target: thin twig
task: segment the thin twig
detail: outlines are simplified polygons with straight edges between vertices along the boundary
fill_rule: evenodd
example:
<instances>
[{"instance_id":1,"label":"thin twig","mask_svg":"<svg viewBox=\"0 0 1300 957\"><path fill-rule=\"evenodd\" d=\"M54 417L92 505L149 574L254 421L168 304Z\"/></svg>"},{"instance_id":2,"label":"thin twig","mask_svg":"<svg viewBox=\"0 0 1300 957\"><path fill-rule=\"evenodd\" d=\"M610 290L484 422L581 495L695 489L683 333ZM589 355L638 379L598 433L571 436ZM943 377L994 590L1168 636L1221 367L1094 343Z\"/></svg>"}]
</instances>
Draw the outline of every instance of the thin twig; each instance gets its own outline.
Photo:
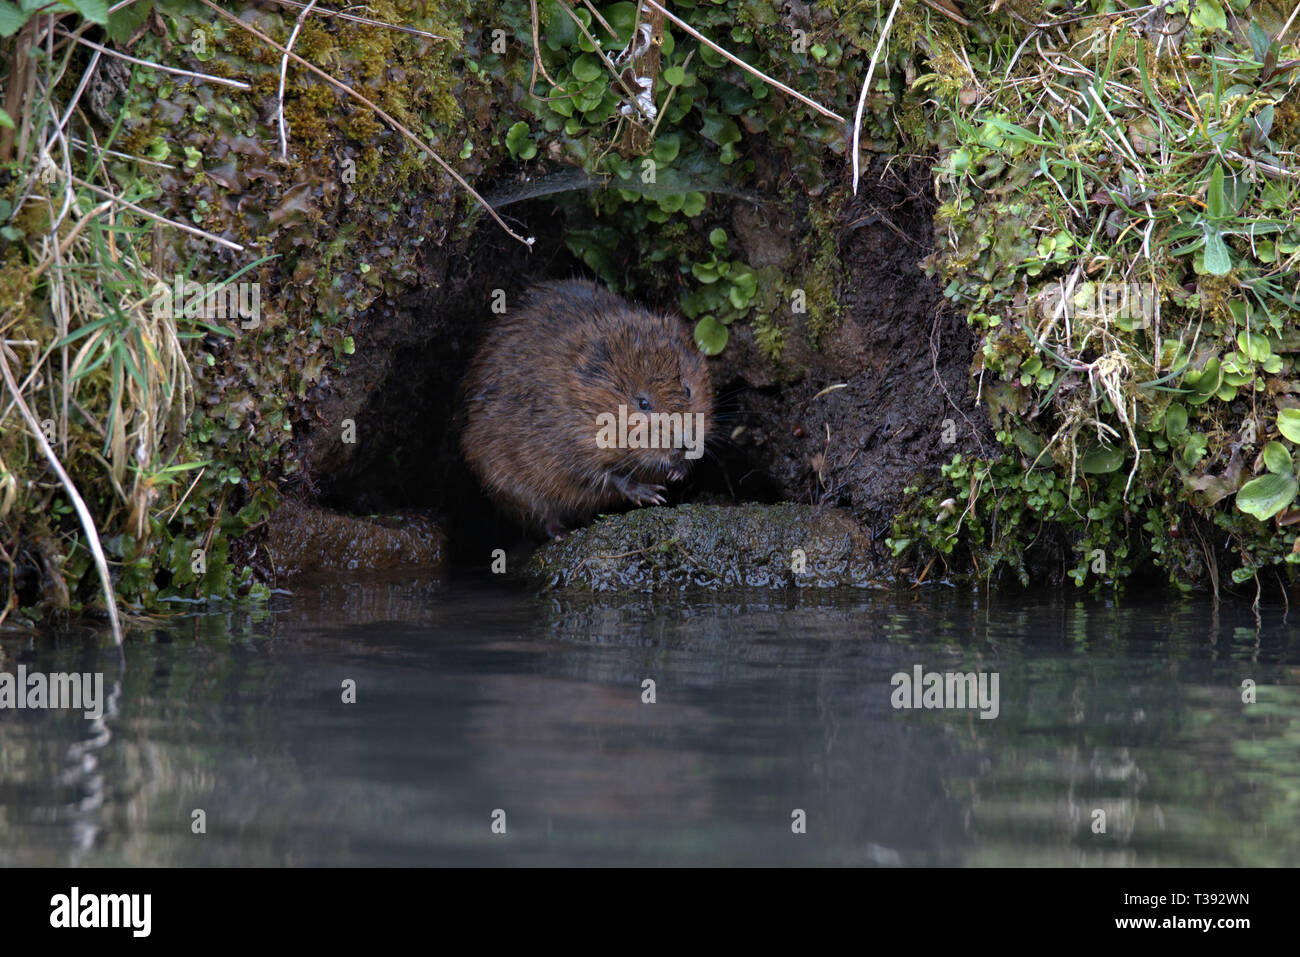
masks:
<instances>
[{"instance_id":1,"label":"thin twig","mask_svg":"<svg viewBox=\"0 0 1300 957\"><path fill-rule=\"evenodd\" d=\"M901 0L895 0L884 26L869 65L867 75L862 87L855 114L852 153L852 191L856 196L860 174L860 140L862 117L867 96L875 69L890 30L895 15L901 4Z\"/></svg>"},{"instance_id":2,"label":"thin twig","mask_svg":"<svg viewBox=\"0 0 1300 957\"><path fill-rule=\"evenodd\" d=\"M113 207L113 200L106 200L88 212L73 228L70 232L58 245L59 254L65 254L82 230L92 221ZM47 268L55 262L55 257L46 258L31 274L29 281L33 282L42 275Z\"/></svg>"},{"instance_id":3,"label":"thin twig","mask_svg":"<svg viewBox=\"0 0 1300 957\"><path fill-rule=\"evenodd\" d=\"M844 118L797 91L767 75L716 44L675 15L671 13L655 0L643 0L644 3L662 14L689 34L713 50L775 88L793 97L843 125L847 123Z\"/></svg>"},{"instance_id":4,"label":"thin twig","mask_svg":"<svg viewBox=\"0 0 1300 957\"><path fill-rule=\"evenodd\" d=\"M74 176L71 180L75 183L138 213L162 223L172 226L239 252L244 251L245 247L239 244L185 223L168 219L115 195L110 192Z\"/></svg>"},{"instance_id":5,"label":"thin twig","mask_svg":"<svg viewBox=\"0 0 1300 957\"><path fill-rule=\"evenodd\" d=\"M38 421L19 392L2 347L0 347L0 371L9 390L32 435L58 477L79 516L101 580L114 639L118 647L122 646L122 632L115 595L106 560L93 518L79 492L46 439Z\"/></svg>"},{"instance_id":6,"label":"thin twig","mask_svg":"<svg viewBox=\"0 0 1300 957\"><path fill-rule=\"evenodd\" d=\"M337 18L366 25L382 27L434 40L446 40L450 38L424 31L411 27L363 17L326 8L318 7L315 12L319 15ZM304 4L295 0L271 0L273 2L294 7L300 9L311 4Z\"/></svg>"},{"instance_id":7,"label":"thin twig","mask_svg":"<svg viewBox=\"0 0 1300 957\"><path fill-rule=\"evenodd\" d=\"M298 17L286 45L286 53L281 59L280 75L277 105L277 112L280 135L281 153L284 160L288 161L287 144L287 130L284 112L284 100L289 56L287 51L291 50L295 43L305 19L315 6L317 0L310 0Z\"/></svg>"},{"instance_id":8,"label":"thin twig","mask_svg":"<svg viewBox=\"0 0 1300 957\"><path fill-rule=\"evenodd\" d=\"M1276 42L1280 43L1285 36L1296 19L1298 14L1300 14L1300 4L1297 4L1287 21L1276 37Z\"/></svg>"},{"instance_id":9,"label":"thin twig","mask_svg":"<svg viewBox=\"0 0 1300 957\"><path fill-rule=\"evenodd\" d=\"M62 29L61 34L101 53L145 67L174 74L185 76L208 82L230 86L243 90L251 90L251 85L245 82L164 65L131 56L101 45Z\"/></svg>"},{"instance_id":10,"label":"thin twig","mask_svg":"<svg viewBox=\"0 0 1300 957\"><path fill-rule=\"evenodd\" d=\"M463 177L429 146L420 140L403 125L372 101L349 86L284 47L259 30L208 0L200 0L203 4L234 24L247 31L353 98L365 105L397 131L435 160L434 161L481 205L506 233L531 249L535 241L533 237L525 238L514 232L485 200Z\"/></svg>"},{"instance_id":11,"label":"thin twig","mask_svg":"<svg viewBox=\"0 0 1300 957\"><path fill-rule=\"evenodd\" d=\"M541 58L539 30L539 18L536 4L537 0L530 0L530 8L533 54L532 70L529 87L529 95L534 96L537 77L539 70L551 86L553 91L557 89L561 92L565 92L563 87L557 83L548 73Z\"/></svg>"},{"instance_id":12,"label":"thin twig","mask_svg":"<svg viewBox=\"0 0 1300 957\"><path fill-rule=\"evenodd\" d=\"M147 165L168 169L176 169L176 165L141 157L136 155L102 147L95 143L94 150L101 155L108 155ZM89 153L91 152L90 144L83 140L73 137L68 137L68 142L73 146L81 149Z\"/></svg>"}]
</instances>

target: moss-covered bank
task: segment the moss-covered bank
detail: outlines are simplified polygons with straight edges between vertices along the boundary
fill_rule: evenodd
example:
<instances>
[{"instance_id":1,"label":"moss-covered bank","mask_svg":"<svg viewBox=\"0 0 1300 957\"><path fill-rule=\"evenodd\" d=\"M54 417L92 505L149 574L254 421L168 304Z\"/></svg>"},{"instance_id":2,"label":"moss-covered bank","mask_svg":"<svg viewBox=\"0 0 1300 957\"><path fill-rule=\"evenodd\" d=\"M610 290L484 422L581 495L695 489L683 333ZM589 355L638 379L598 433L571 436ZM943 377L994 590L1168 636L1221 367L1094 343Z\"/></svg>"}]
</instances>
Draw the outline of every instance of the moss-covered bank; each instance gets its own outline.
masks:
<instances>
[{"instance_id":1,"label":"moss-covered bank","mask_svg":"<svg viewBox=\"0 0 1300 957\"><path fill-rule=\"evenodd\" d=\"M992 12L900 3L862 117L864 190L854 199L848 184L849 129L766 84L671 22L634 70L652 77L653 123L608 72L641 17L634 3L597 4L600 15L540 1L536 52L528 4L376 0L366 23L312 14L297 31L293 51L370 100L538 237L532 256L479 213L465 191L373 110L291 60L280 99L281 53L201 0L159 0L131 5L101 26L96 5L58 5L2 41L12 133L0 140L1 324L20 389L96 517L119 598L140 610L168 599L256 594L268 576L255 557L282 495L369 511L421 503L445 511L468 490L455 462L454 382L494 301L535 276L584 268L622 292L685 312L735 400L726 411L731 468L698 494L720 501L794 499L848 507L913 577L1064 575L1088 587L1157 566L1182 587L1250 582L1295 556L1292 363L1297 337L1297 32L1281 2L1168 4L1009 2ZM673 2L669 9L738 57L848 120L892 3ZM6 607L47 614L79 611L95 603L95 567L67 494L7 399L0 459ZM159 315L157 287L235 278L260 290L256 316ZM299 13L268 4L233 5L239 22L287 44ZM183 73L126 64L66 38L67 32ZM111 194L200 232L186 233L104 200ZM67 113L71 138L53 135Z\"/></svg>"}]
</instances>

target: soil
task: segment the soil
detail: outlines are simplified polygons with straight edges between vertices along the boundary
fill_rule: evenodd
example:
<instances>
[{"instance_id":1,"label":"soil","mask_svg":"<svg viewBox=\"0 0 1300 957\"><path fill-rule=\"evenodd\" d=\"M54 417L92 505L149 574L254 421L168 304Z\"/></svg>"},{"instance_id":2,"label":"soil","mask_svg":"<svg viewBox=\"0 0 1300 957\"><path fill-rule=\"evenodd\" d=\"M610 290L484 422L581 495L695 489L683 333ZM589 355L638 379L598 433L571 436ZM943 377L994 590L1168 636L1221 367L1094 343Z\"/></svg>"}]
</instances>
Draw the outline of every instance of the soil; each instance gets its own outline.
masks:
<instances>
[{"instance_id":1,"label":"soil","mask_svg":"<svg viewBox=\"0 0 1300 957\"><path fill-rule=\"evenodd\" d=\"M786 500L847 507L879 540L888 529L908 481L924 470L932 474L956 452L992 451L992 433L982 407L974 399L969 375L977 339L963 320L947 307L938 282L924 275L921 261L933 251L933 203L929 165L919 162L905 167L880 159L864 174L859 195L841 215L840 251L847 283L836 296L845 309L835 329L814 350L804 335L789 335L782 365L799 367L798 380L778 385L765 380L751 331L743 328L728 349L737 347L742 382L738 417L748 425L738 441Z\"/></svg>"}]
</instances>

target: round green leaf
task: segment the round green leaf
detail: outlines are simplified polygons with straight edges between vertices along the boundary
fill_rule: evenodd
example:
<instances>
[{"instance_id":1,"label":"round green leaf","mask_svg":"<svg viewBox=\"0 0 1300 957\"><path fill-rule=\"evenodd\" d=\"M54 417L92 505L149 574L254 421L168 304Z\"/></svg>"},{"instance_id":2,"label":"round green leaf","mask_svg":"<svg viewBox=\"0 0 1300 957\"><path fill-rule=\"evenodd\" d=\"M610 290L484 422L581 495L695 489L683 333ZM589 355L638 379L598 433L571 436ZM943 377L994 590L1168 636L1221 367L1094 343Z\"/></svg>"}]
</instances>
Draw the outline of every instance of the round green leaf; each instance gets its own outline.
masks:
<instances>
[{"instance_id":1,"label":"round green leaf","mask_svg":"<svg viewBox=\"0 0 1300 957\"><path fill-rule=\"evenodd\" d=\"M583 82L591 82L601 77L605 70L602 60L593 53L584 53L575 60L571 68L572 72L577 79Z\"/></svg>"},{"instance_id":2,"label":"round green leaf","mask_svg":"<svg viewBox=\"0 0 1300 957\"><path fill-rule=\"evenodd\" d=\"M661 164L669 164L676 158L679 152L681 143L680 136L676 134L667 134L659 137L654 145L653 152L654 159Z\"/></svg>"},{"instance_id":3,"label":"round green leaf","mask_svg":"<svg viewBox=\"0 0 1300 957\"><path fill-rule=\"evenodd\" d=\"M700 57L707 65L716 69L728 64L726 58L720 54L714 51L711 47L701 46L699 49Z\"/></svg>"},{"instance_id":4,"label":"round green leaf","mask_svg":"<svg viewBox=\"0 0 1300 957\"><path fill-rule=\"evenodd\" d=\"M537 149L531 138L529 126L525 121L519 121L512 125L506 134L505 141L508 150L513 157L520 159L529 159L536 155Z\"/></svg>"},{"instance_id":5,"label":"round green leaf","mask_svg":"<svg viewBox=\"0 0 1300 957\"><path fill-rule=\"evenodd\" d=\"M693 191L686 194L681 210L687 217L694 217L699 215L705 207L706 203L706 198L703 192Z\"/></svg>"},{"instance_id":6,"label":"round green leaf","mask_svg":"<svg viewBox=\"0 0 1300 957\"><path fill-rule=\"evenodd\" d=\"M741 266L732 274L731 279L734 288L743 299L746 304L754 297L757 287L757 278L753 271L747 266Z\"/></svg>"},{"instance_id":7,"label":"round green leaf","mask_svg":"<svg viewBox=\"0 0 1300 957\"><path fill-rule=\"evenodd\" d=\"M697 322L694 332L694 336L697 347L706 355L712 356L720 353L725 347L729 338L729 331L726 326L717 322L710 316L705 316Z\"/></svg>"},{"instance_id":8,"label":"round green leaf","mask_svg":"<svg viewBox=\"0 0 1300 957\"><path fill-rule=\"evenodd\" d=\"M1236 497L1236 504L1239 509L1261 521L1265 521L1287 508L1294 499L1298 488L1296 479L1292 474L1283 475L1270 472L1247 483L1241 488Z\"/></svg>"},{"instance_id":9,"label":"round green leaf","mask_svg":"<svg viewBox=\"0 0 1300 957\"><path fill-rule=\"evenodd\" d=\"M1227 26L1226 16L1222 6L1218 0L1199 0L1192 12L1192 22L1197 25L1209 29L1226 30Z\"/></svg>"},{"instance_id":10,"label":"round green leaf","mask_svg":"<svg viewBox=\"0 0 1300 957\"><path fill-rule=\"evenodd\" d=\"M1293 442L1300 443L1300 409L1281 409L1278 414L1277 423L1278 429L1284 437Z\"/></svg>"},{"instance_id":11,"label":"round green leaf","mask_svg":"<svg viewBox=\"0 0 1300 957\"><path fill-rule=\"evenodd\" d=\"M1264 462L1269 472L1285 475L1294 474L1294 464L1291 456L1284 444L1273 440L1267 444L1263 451Z\"/></svg>"},{"instance_id":12,"label":"round green leaf","mask_svg":"<svg viewBox=\"0 0 1300 957\"><path fill-rule=\"evenodd\" d=\"M658 206L663 210L670 213L682 210L687 200L688 196L684 194L667 194L657 199Z\"/></svg>"},{"instance_id":13,"label":"round green leaf","mask_svg":"<svg viewBox=\"0 0 1300 957\"><path fill-rule=\"evenodd\" d=\"M715 262L693 263L691 270L696 279L703 283L708 284L716 282L719 278L719 264Z\"/></svg>"},{"instance_id":14,"label":"round green leaf","mask_svg":"<svg viewBox=\"0 0 1300 957\"><path fill-rule=\"evenodd\" d=\"M1249 357L1252 362L1263 362L1271 356L1272 352L1270 343L1266 337L1257 333L1249 333L1243 331L1236 336L1240 352Z\"/></svg>"},{"instance_id":15,"label":"round green leaf","mask_svg":"<svg viewBox=\"0 0 1300 957\"><path fill-rule=\"evenodd\" d=\"M626 46L632 34L633 26L635 22L637 5L631 2L618 2L604 8L602 12L605 19L618 36L618 43L622 46Z\"/></svg>"},{"instance_id":16,"label":"round green leaf","mask_svg":"<svg viewBox=\"0 0 1300 957\"><path fill-rule=\"evenodd\" d=\"M1189 372L1185 377L1185 382L1197 391L1201 396L1210 396L1217 392L1221 385L1221 361L1216 357L1210 357L1200 372Z\"/></svg>"},{"instance_id":17,"label":"round green leaf","mask_svg":"<svg viewBox=\"0 0 1300 957\"><path fill-rule=\"evenodd\" d=\"M1091 450L1083 456L1080 462L1080 471L1089 474L1104 474L1113 472L1119 469L1124 460L1125 452L1122 447L1101 445Z\"/></svg>"},{"instance_id":18,"label":"round green leaf","mask_svg":"<svg viewBox=\"0 0 1300 957\"><path fill-rule=\"evenodd\" d=\"M1173 404L1166 410L1165 419L1165 431L1168 438L1172 440L1187 432L1188 414L1186 409L1183 405Z\"/></svg>"}]
</instances>

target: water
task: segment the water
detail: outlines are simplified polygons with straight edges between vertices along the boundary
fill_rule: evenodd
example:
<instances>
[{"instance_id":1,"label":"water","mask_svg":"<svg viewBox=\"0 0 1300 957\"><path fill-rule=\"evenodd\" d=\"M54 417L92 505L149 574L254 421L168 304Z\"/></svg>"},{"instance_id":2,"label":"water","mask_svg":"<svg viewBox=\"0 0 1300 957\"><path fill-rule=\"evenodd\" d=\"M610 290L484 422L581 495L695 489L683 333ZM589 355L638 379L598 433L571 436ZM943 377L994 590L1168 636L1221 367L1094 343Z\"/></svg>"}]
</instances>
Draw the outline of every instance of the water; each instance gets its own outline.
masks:
<instances>
[{"instance_id":1,"label":"water","mask_svg":"<svg viewBox=\"0 0 1300 957\"><path fill-rule=\"evenodd\" d=\"M1173 866L1300 863L1300 673L1294 662L1297 629L1281 608L1263 608L1260 629L1249 607L1187 602L953 593L763 594L560 599L490 585L371 579L305 585L261 611L183 616L130 640L125 665L88 632L33 639L0 631L3 671L104 671L112 701L99 722L59 711L0 711L0 865L747 864ZM983 720L977 710L895 710L891 676L923 670L999 674L999 714ZM1242 680L1256 682L1257 703L1242 704ZM807 833L791 833L796 809L805 813ZM641 702L646 678L654 679L655 704ZM206 833L191 832L196 809L205 813ZM356 682L356 703L341 701L348 679ZM496 811L504 811L505 835L491 831Z\"/></svg>"}]
</instances>

